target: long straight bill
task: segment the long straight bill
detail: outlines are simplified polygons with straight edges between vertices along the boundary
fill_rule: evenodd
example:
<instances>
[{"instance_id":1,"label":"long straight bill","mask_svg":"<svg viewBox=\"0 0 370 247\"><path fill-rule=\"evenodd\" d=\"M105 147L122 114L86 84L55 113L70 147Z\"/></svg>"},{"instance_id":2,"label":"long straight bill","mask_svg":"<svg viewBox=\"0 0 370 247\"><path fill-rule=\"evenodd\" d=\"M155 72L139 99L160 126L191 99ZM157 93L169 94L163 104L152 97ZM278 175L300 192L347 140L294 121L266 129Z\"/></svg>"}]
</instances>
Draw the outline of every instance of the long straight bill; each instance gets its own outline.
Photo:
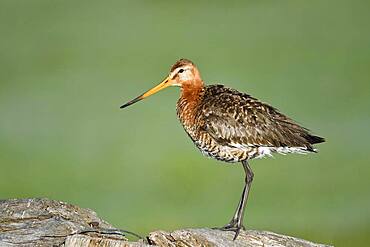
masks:
<instances>
[{"instance_id":1,"label":"long straight bill","mask_svg":"<svg viewBox=\"0 0 370 247\"><path fill-rule=\"evenodd\" d=\"M152 95L169 86L171 86L171 83L169 83L169 77L168 77L159 84L153 88L149 90L141 95L137 97L132 100L121 106L120 107L121 109L131 105L143 99Z\"/></svg>"}]
</instances>

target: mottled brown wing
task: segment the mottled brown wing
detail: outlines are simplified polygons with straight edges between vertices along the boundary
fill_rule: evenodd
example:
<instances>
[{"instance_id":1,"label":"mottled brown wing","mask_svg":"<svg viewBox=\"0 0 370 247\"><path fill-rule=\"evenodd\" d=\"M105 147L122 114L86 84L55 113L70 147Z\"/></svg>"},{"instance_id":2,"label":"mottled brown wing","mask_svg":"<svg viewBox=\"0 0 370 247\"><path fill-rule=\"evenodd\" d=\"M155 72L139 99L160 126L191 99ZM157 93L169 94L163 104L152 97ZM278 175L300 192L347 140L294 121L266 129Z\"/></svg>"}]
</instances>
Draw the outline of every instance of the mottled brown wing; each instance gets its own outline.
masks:
<instances>
[{"instance_id":1,"label":"mottled brown wing","mask_svg":"<svg viewBox=\"0 0 370 247\"><path fill-rule=\"evenodd\" d=\"M308 130L300 126L274 108L253 98L246 94L241 93L235 90L223 87L218 87L216 91L215 87L207 90L201 107L203 118L203 124L202 129L212 136L219 144L235 147L249 147L253 146L276 147L305 147L309 150L313 150L309 138L312 137L308 132Z\"/></svg>"}]
</instances>

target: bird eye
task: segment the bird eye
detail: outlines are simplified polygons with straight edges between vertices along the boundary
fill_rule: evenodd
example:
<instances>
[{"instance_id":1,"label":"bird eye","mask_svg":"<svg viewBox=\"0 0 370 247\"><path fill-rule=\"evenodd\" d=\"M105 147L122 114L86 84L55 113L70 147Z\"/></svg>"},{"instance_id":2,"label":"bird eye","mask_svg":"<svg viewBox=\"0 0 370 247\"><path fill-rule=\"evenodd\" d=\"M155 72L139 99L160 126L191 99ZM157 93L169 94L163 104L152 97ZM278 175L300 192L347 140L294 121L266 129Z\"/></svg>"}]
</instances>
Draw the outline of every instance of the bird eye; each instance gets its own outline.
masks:
<instances>
[{"instance_id":1,"label":"bird eye","mask_svg":"<svg viewBox=\"0 0 370 247\"><path fill-rule=\"evenodd\" d=\"M179 73L183 73L184 71L184 69L181 69L177 72Z\"/></svg>"}]
</instances>

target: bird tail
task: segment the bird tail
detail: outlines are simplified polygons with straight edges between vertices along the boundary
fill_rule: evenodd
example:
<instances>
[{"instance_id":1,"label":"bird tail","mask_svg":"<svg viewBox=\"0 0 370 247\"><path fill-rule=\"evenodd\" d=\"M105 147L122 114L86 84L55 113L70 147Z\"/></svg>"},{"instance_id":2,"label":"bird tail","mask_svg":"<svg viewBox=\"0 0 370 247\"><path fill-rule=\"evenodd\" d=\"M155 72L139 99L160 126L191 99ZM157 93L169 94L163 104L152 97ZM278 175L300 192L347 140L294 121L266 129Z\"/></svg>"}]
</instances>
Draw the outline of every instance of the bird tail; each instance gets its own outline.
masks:
<instances>
[{"instance_id":1,"label":"bird tail","mask_svg":"<svg viewBox=\"0 0 370 247\"><path fill-rule=\"evenodd\" d=\"M325 139L321 137L313 135L308 134L305 138L310 144L316 144L320 143L325 142Z\"/></svg>"}]
</instances>

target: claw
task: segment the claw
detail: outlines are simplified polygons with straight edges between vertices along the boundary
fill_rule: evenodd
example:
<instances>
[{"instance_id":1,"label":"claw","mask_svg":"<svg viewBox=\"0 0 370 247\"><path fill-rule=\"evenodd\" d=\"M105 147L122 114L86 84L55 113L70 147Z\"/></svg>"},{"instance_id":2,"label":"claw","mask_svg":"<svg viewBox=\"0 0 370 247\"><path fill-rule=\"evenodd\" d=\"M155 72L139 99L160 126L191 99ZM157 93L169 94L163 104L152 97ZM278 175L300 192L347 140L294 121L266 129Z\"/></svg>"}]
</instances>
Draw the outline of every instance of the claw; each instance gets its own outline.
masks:
<instances>
[{"instance_id":1,"label":"claw","mask_svg":"<svg viewBox=\"0 0 370 247\"><path fill-rule=\"evenodd\" d=\"M234 242L238 236L240 232L240 230L245 230L244 224L243 226L242 224L235 222L232 221L226 225L222 227L215 227L211 229L226 231L230 231L235 232L233 239Z\"/></svg>"},{"instance_id":2,"label":"claw","mask_svg":"<svg viewBox=\"0 0 370 247\"><path fill-rule=\"evenodd\" d=\"M235 234L233 240L234 241L235 241L239 234L241 229L245 227L243 226L241 226L235 230Z\"/></svg>"},{"instance_id":3,"label":"claw","mask_svg":"<svg viewBox=\"0 0 370 247\"><path fill-rule=\"evenodd\" d=\"M220 230L227 231L233 228L237 228L237 224L238 225L236 221L234 219L232 220L227 224L225 226L219 227L215 227L211 229Z\"/></svg>"}]
</instances>

